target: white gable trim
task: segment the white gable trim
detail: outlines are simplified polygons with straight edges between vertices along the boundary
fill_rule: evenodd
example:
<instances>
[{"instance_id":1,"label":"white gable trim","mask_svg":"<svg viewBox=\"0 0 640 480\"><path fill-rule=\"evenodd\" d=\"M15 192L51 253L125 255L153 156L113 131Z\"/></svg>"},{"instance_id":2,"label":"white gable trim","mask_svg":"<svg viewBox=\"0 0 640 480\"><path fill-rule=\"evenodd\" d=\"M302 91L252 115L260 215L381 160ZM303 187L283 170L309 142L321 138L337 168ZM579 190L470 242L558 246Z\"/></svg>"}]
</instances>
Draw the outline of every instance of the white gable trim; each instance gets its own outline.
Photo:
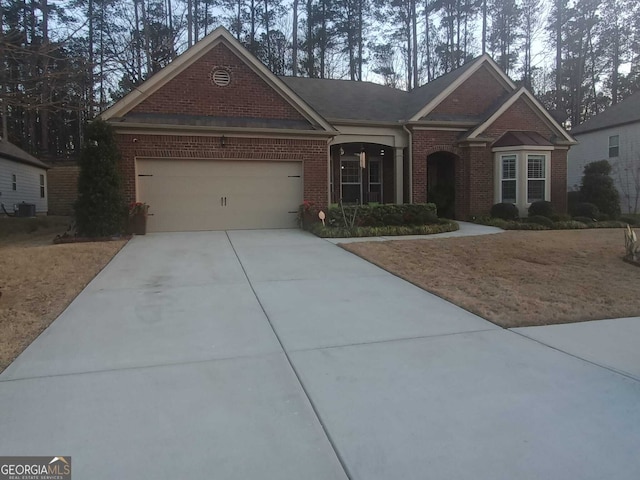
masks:
<instances>
[{"instance_id":1,"label":"white gable trim","mask_svg":"<svg viewBox=\"0 0 640 480\"><path fill-rule=\"evenodd\" d=\"M466 72L453 82L444 90L430 102L408 120L411 121L417 121L427 115L449 96L484 65L487 64L496 76L498 80L502 82L505 86L511 90L515 90L516 86L512 81L500 68L488 54L484 54L480 58L476 60L475 65L471 66Z\"/></svg>"},{"instance_id":2,"label":"white gable trim","mask_svg":"<svg viewBox=\"0 0 640 480\"><path fill-rule=\"evenodd\" d=\"M523 97L529 101L535 113L551 127L563 136L565 140L571 144L577 144L576 140L572 138L552 116L548 113L544 107L526 88L523 87L513 95L495 112L484 122L475 129L466 139L472 139L476 138L482 133L513 105L519 99Z\"/></svg>"},{"instance_id":3,"label":"white gable trim","mask_svg":"<svg viewBox=\"0 0 640 480\"><path fill-rule=\"evenodd\" d=\"M103 112L99 117L105 120L123 116L201 58L213 48L221 43L228 47L250 68L308 120L318 124L326 131L335 132L335 129L292 90L252 55L223 27L219 27L200 41L180 55L159 72L141 84L120 100Z\"/></svg>"}]
</instances>

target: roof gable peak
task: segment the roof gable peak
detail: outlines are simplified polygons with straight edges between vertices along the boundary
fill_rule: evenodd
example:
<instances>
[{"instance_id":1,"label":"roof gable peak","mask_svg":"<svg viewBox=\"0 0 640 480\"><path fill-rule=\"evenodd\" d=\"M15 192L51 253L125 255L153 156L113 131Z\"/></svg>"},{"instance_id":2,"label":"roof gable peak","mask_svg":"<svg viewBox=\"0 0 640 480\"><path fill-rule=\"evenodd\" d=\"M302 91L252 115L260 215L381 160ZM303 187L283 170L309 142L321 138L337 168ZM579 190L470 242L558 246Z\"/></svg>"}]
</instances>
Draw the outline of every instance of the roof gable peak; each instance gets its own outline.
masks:
<instances>
[{"instance_id":1,"label":"roof gable peak","mask_svg":"<svg viewBox=\"0 0 640 480\"><path fill-rule=\"evenodd\" d=\"M246 50L238 40L234 38L228 30L220 26L177 57L161 70L138 86L113 105L100 114L100 118L106 120L124 116L162 87L200 59L218 45L223 44L249 68L290 104L304 117L314 124L326 131L335 132L333 127L319 114L255 57Z\"/></svg>"},{"instance_id":2,"label":"roof gable peak","mask_svg":"<svg viewBox=\"0 0 640 480\"><path fill-rule=\"evenodd\" d=\"M523 98L527 101L535 113L541 118L569 144L573 144L577 143L573 137L565 131L563 127L551 116L540 102L524 87L520 87L497 109L483 122L474 129L466 138L469 140L475 139L497 120L502 115L520 99Z\"/></svg>"},{"instance_id":3,"label":"roof gable peak","mask_svg":"<svg viewBox=\"0 0 640 480\"><path fill-rule=\"evenodd\" d=\"M465 71L455 79L417 112L410 117L408 121L418 121L427 115L432 111L484 65L488 66L497 79L504 85L507 90L516 90L516 85L500 68L497 64L489 55L485 53L477 57L466 64L422 86L427 88L430 83L441 79L445 79L448 75L454 74L458 70L467 67Z\"/></svg>"}]
</instances>

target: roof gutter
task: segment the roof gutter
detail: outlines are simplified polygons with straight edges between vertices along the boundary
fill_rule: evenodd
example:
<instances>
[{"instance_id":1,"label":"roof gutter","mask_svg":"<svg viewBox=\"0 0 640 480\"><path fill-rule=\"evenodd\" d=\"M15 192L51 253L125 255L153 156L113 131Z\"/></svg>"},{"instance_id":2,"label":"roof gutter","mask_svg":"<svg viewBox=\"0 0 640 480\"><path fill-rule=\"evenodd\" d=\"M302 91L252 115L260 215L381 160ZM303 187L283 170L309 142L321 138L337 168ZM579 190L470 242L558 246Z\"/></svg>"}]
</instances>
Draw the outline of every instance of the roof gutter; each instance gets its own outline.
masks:
<instances>
[{"instance_id":1,"label":"roof gutter","mask_svg":"<svg viewBox=\"0 0 640 480\"><path fill-rule=\"evenodd\" d=\"M414 126L419 127L458 127L467 129L478 125L478 121L440 121L436 120L426 121L422 121L414 121L406 122L405 126L406 125Z\"/></svg>"},{"instance_id":2,"label":"roof gutter","mask_svg":"<svg viewBox=\"0 0 640 480\"><path fill-rule=\"evenodd\" d=\"M160 131L165 135L167 131L173 134L200 134L204 135L235 134L234 136L253 136L257 135L274 136L303 136L312 137L331 138L339 134L339 131L287 129L263 128L239 127L225 127L194 125L172 125L168 124L109 122L113 127L117 133L128 133L131 131Z\"/></svg>"},{"instance_id":3,"label":"roof gutter","mask_svg":"<svg viewBox=\"0 0 640 480\"><path fill-rule=\"evenodd\" d=\"M366 120L351 119L335 118L327 118L327 121L331 123L334 126L338 125L343 126L366 126L377 127L375 126L384 127L398 127L402 126L401 121L388 121Z\"/></svg>"}]
</instances>

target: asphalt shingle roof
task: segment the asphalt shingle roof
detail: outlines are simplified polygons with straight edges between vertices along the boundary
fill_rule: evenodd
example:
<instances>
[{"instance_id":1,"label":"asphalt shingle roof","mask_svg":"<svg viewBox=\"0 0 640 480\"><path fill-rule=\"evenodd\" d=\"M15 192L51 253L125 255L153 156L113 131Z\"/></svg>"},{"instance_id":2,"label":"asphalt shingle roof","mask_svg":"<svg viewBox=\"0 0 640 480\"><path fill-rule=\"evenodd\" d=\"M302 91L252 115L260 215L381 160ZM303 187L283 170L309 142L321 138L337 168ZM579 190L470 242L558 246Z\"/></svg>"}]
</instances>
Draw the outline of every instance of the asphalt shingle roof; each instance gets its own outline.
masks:
<instances>
[{"instance_id":1,"label":"asphalt shingle roof","mask_svg":"<svg viewBox=\"0 0 640 480\"><path fill-rule=\"evenodd\" d=\"M640 122L640 92L637 92L617 104L610 107L601 113L587 120L578 126L572 129L569 133L574 135L607 128L628 123Z\"/></svg>"},{"instance_id":2,"label":"asphalt shingle roof","mask_svg":"<svg viewBox=\"0 0 640 480\"><path fill-rule=\"evenodd\" d=\"M442 76L435 79L428 83L409 92L410 98L406 106L407 118L411 117L417 113L430 102L435 99L438 95L459 78L478 62L483 57L477 57L464 65Z\"/></svg>"},{"instance_id":3,"label":"asphalt shingle roof","mask_svg":"<svg viewBox=\"0 0 640 480\"><path fill-rule=\"evenodd\" d=\"M359 82L347 80L322 79L299 77L280 77L289 87L322 116L328 119L338 119L384 121L397 121L404 118L404 108L407 92L369 82Z\"/></svg>"},{"instance_id":4,"label":"asphalt shingle roof","mask_svg":"<svg viewBox=\"0 0 640 480\"><path fill-rule=\"evenodd\" d=\"M356 120L394 122L408 120L425 106L482 58L478 57L459 68L409 92L370 82L363 82L347 80L321 79L301 77L280 77L289 87L322 116L328 119Z\"/></svg>"},{"instance_id":5,"label":"asphalt shingle roof","mask_svg":"<svg viewBox=\"0 0 640 480\"><path fill-rule=\"evenodd\" d=\"M0 157L21 163L23 163L46 169L50 168L47 164L36 158L27 152L21 149L15 145L7 141L0 141Z\"/></svg>"},{"instance_id":6,"label":"asphalt shingle roof","mask_svg":"<svg viewBox=\"0 0 640 480\"><path fill-rule=\"evenodd\" d=\"M531 146L552 146L553 144L539 133L534 131L508 131L493 144L493 147L507 147L524 145Z\"/></svg>"}]
</instances>

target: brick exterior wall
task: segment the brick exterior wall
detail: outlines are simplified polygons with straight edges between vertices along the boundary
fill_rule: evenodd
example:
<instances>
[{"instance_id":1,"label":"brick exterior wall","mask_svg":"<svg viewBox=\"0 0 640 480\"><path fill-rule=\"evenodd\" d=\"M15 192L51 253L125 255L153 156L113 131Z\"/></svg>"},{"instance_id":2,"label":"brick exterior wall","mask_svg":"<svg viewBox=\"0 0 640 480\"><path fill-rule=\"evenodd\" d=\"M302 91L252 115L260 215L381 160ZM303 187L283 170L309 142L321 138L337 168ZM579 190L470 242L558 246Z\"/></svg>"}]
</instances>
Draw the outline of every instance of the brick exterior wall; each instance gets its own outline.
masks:
<instances>
[{"instance_id":1,"label":"brick exterior wall","mask_svg":"<svg viewBox=\"0 0 640 480\"><path fill-rule=\"evenodd\" d=\"M568 202L567 197L567 160L568 150L553 150L551 157L551 201L557 213L567 213Z\"/></svg>"},{"instance_id":2,"label":"brick exterior wall","mask_svg":"<svg viewBox=\"0 0 640 480\"><path fill-rule=\"evenodd\" d=\"M305 120L301 114L275 91L225 45L219 44L134 108L132 112L208 116ZM122 156L120 167L124 177L124 188L128 201L136 200L135 157L156 158L228 160L293 160L304 161L304 199L312 201L322 208L326 208L328 192L327 172L328 148L325 138L315 140L235 137L225 134L226 145L221 147L220 136L127 134L116 135ZM494 199L494 162L490 146L465 146L458 144L463 132L430 130L415 130L412 137L412 179L413 202L420 203L427 202L427 157L441 150L455 155L456 218L464 220L470 216L488 213ZM487 67L483 66L435 109L434 114L482 115L509 94ZM520 99L493 123L482 136L496 139L508 130L534 130L551 139L553 132L524 99ZM558 211L566 211L566 150L552 155L552 198ZM393 158L386 159L383 167L384 201L393 200ZM213 67L223 67L231 73L231 83L224 88L211 83L210 75ZM339 154L334 153L334 184L338 198L340 181Z\"/></svg>"},{"instance_id":3,"label":"brick exterior wall","mask_svg":"<svg viewBox=\"0 0 640 480\"><path fill-rule=\"evenodd\" d=\"M468 146L459 144L459 139L463 136L462 132L452 132L432 130L419 130L413 132L412 146L413 150L413 202L418 203L429 201L427 197L427 156L440 151L456 154L455 165L455 215L457 219L465 220L471 216L488 214L494 202L494 158L490 143L486 146ZM519 99L480 136L496 139L509 130L522 130L537 131L545 137L551 139L554 133L525 100ZM566 190L567 168L567 150L554 150L551 157L551 200L557 212L565 213L567 209Z\"/></svg>"},{"instance_id":4,"label":"brick exterior wall","mask_svg":"<svg viewBox=\"0 0 640 480\"><path fill-rule=\"evenodd\" d=\"M507 131L511 130L530 131L536 131L549 140L554 135L554 131L546 124L523 98L520 98L480 135L483 137L497 139Z\"/></svg>"},{"instance_id":5,"label":"brick exterior wall","mask_svg":"<svg viewBox=\"0 0 640 480\"><path fill-rule=\"evenodd\" d=\"M507 130L523 130L536 131L551 141L555 133L535 112L525 99L520 98L485 131L481 136L497 139ZM551 200L557 213L567 213L567 198L566 194L567 186L567 150L553 150L551 157Z\"/></svg>"},{"instance_id":6,"label":"brick exterior wall","mask_svg":"<svg viewBox=\"0 0 640 480\"><path fill-rule=\"evenodd\" d=\"M219 44L161 88L134 108L133 113L152 113L190 115L204 115L209 116L305 120L301 114L275 91L240 59L224 45ZM222 67L230 72L231 82L228 86L220 87L211 82L210 75L213 67Z\"/></svg>"},{"instance_id":7,"label":"brick exterior wall","mask_svg":"<svg viewBox=\"0 0 640 480\"><path fill-rule=\"evenodd\" d=\"M161 135L117 134L116 138L121 152L120 169L123 175L124 192L129 202L136 200L136 182L135 157L156 158L170 158L179 161L183 159L238 160L261 160L270 161L294 160L303 162L304 188L304 200L314 201L320 208L326 208L328 191L327 178L328 147L325 139L311 140L263 138L225 137L225 147L221 146L220 137Z\"/></svg>"},{"instance_id":8,"label":"brick exterior wall","mask_svg":"<svg viewBox=\"0 0 640 480\"><path fill-rule=\"evenodd\" d=\"M487 68L483 66L461 85L447 98L434 109L432 113L437 114L479 115L485 112L498 100L502 97L506 96L508 92L505 88Z\"/></svg>"},{"instance_id":9,"label":"brick exterior wall","mask_svg":"<svg viewBox=\"0 0 640 480\"><path fill-rule=\"evenodd\" d=\"M412 168L413 198L413 203L425 203L427 200L427 157L431 154L440 151L450 152L460 157L462 151L457 147L459 132L421 130L413 131L412 140L412 154L413 164ZM456 178L458 175L459 165L456 165ZM460 190L456 184L456 193ZM459 202L456 197L456 204Z\"/></svg>"},{"instance_id":10,"label":"brick exterior wall","mask_svg":"<svg viewBox=\"0 0 640 480\"><path fill-rule=\"evenodd\" d=\"M490 147L467 147L462 150L465 152L464 157L468 159L469 170L467 183L468 187L467 194L467 203L455 211L458 219L465 220L472 215L484 215L488 214L494 202L494 169L493 154Z\"/></svg>"},{"instance_id":11,"label":"brick exterior wall","mask_svg":"<svg viewBox=\"0 0 640 480\"><path fill-rule=\"evenodd\" d=\"M75 165L59 165L48 170L47 175L48 197L49 215L63 215L68 216L73 214L73 207L78 195L78 184L79 166Z\"/></svg>"},{"instance_id":12,"label":"brick exterior wall","mask_svg":"<svg viewBox=\"0 0 640 480\"><path fill-rule=\"evenodd\" d=\"M464 220L473 215L487 215L494 202L494 158L490 143L486 146L469 146L459 143L459 139L463 136L462 132L450 132L434 130L418 130L413 132L413 201L417 203L428 201L427 194L427 159L430 154L438 152L448 152L457 155L455 166L455 214L457 219ZM539 132L542 136L551 139L555 132L539 116L527 102L521 97L480 136L496 140L508 130L526 130ZM551 157L551 200L557 212L564 214L567 210L566 184L567 180L567 150L554 150ZM453 102L454 94L439 106L440 113L462 113L459 104L465 104L469 106L465 113L476 113L483 100L473 101L472 96L483 97L476 92L482 91L483 85L468 89L464 86L477 76L478 82L492 83L486 77L490 73L479 71L476 75L463 84L456 92L464 87L462 94L467 95L462 102Z\"/></svg>"}]
</instances>

